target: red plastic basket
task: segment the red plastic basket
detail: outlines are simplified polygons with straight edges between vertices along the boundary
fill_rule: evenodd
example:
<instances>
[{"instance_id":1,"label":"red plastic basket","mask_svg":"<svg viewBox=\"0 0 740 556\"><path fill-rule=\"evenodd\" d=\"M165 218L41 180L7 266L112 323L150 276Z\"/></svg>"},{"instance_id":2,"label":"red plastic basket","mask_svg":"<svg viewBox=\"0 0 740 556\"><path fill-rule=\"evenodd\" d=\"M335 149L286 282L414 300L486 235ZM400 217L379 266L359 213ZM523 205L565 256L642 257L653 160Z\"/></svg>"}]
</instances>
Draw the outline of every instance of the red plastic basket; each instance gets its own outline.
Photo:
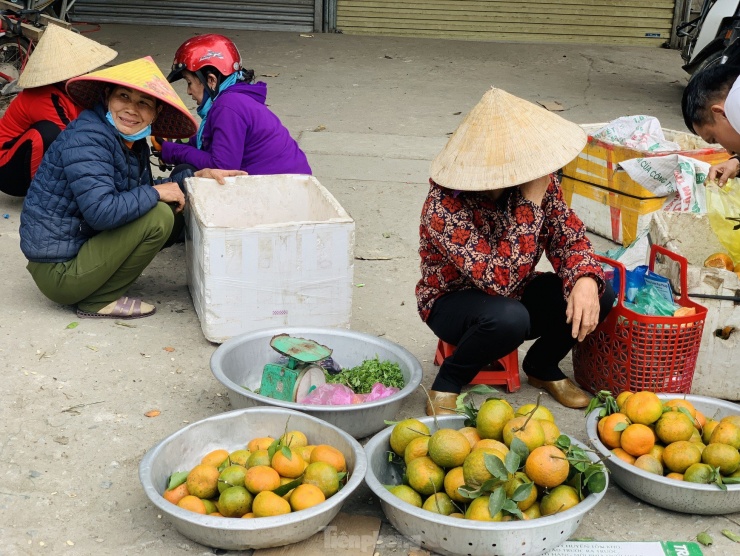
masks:
<instances>
[{"instance_id":1,"label":"red plastic basket","mask_svg":"<svg viewBox=\"0 0 740 556\"><path fill-rule=\"evenodd\" d=\"M600 256L595 256L599 261L614 267L619 273L620 290L617 303L603 322L581 343L577 344L573 351L574 378L582 387L593 393L603 390L610 390L614 395L626 390L634 392L648 390L656 392L689 393L697 360L707 309L688 299L686 259L662 247L653 245L651 249L649 268L653 271L656 255L660 253L676 261L680 267L680 295L674 299L678 305L696 308L696 314L682 317L647 316L636 313L625 307L624 298L626 279L625 267L619 262Z\"/></svg>"}]
</instances>

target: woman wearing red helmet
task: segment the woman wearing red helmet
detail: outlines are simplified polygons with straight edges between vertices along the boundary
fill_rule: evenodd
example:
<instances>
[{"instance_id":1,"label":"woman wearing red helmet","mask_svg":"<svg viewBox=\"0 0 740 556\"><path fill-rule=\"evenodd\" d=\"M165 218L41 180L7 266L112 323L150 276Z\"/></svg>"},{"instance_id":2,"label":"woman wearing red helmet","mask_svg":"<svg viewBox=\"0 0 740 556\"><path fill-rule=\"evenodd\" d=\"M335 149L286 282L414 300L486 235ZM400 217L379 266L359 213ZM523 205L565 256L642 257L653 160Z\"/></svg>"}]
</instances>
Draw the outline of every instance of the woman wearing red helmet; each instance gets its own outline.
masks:
<instances>
[{"instance_id":1,"label":"woman wearing red helmet","mask_svg":"<svg viewBox=\"0 0 740 556\"><path fill-rule=\"evenodd\" d=\"M231 40L221 35L207 34L189 39L177 49L168 81L173 82L183 77L188 85L187 92L198 104L197 113L202 118L197 134L186 144L167 142L162 143L162 159L169 164L189 164L196 168L241 169L253 175L278 174L312 174L305 155L280 120L265 105L267 86L264 82L253 83L254 71L243 69L239 51Z\"/></svg>"}]
</instances>

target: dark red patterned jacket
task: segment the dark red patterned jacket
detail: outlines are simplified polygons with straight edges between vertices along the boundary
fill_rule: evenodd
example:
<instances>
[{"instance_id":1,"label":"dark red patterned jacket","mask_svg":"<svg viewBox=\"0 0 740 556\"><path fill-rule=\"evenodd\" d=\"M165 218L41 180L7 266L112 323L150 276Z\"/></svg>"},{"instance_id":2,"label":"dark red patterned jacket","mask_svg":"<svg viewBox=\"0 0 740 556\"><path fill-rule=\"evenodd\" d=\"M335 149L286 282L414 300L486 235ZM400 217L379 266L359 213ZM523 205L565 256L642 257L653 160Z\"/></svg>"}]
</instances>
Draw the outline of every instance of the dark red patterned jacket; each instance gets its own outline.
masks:
<instances>
[{"instance_id":1,"label":"dark red patterned jacket","mask_svg":"<svg viewBox=\"0 0 740 556\"><path fill-rule=\"evenodd\" d=\"M421 278L416 287L417 304L422 320L426 321L434 303L439 297L449 292L477 288L491 295L499 295L519 299L525 286L536 274L535 267L544 252L564 285L564 297L568 297L576 281L583 276L593 277L599 285L599 293L604 290L604 273L593 257L593 250L582 222L565 203L558 179L552 174L550 183L540 207L523 197L518 187L509 188L497 201L492 201L483 192L457 192L439 186L430 180L431 186L421 214L420 234Z\"/></svg>"}]
</instances>

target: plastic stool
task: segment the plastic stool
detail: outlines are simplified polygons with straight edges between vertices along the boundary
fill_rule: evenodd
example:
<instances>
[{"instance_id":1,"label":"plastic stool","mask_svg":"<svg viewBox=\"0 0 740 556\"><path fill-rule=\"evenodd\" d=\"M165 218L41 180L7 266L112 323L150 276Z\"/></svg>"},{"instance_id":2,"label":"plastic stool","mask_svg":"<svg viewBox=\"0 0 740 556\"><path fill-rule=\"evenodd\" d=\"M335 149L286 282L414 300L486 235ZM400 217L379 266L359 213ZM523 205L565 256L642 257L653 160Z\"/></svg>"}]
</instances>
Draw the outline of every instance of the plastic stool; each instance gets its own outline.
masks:
<instances>
[{"instance_id":1,"label":"plastic stool","mask_svg":"<svg viewBox=\"0 0 740 556\"><path fill-rule=\"evenodd\" d=\"M518 353L516 349L514 351L492 364L481 369L471 382L471 384L505 385L508 392L515 392L519 390L521 385L519 376ZM441 365L445 358L451 355L457 347L447 343L439 339L434 360L434 365Z\"/></svg>"}]
</instances>

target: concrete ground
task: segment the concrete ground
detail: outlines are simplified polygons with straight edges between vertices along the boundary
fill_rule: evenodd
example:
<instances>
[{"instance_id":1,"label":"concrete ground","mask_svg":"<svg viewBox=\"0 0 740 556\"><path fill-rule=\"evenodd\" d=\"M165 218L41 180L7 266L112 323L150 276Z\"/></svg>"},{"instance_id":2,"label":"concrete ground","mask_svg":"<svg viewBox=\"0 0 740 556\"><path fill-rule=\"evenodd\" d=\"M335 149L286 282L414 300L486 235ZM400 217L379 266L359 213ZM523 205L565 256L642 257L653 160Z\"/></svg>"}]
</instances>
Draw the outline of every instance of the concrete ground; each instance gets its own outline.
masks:
<instances>
[{"instance_id":1,"label":"concrete ground","mask_svg":"<svg viewBox=\"0 0 740 556\"><path fill-rule=\"evenodd\" d=\"M606 46L507 44L367 37L248 32L229 32L241 49L247 66L270 85L269 104L303 145L318 178L356 219L355 284L352 329L383 336L407 348L423 363L426 387L434 377L434 337L417 316L413 290L418 274L417 238L418 214L427 190L428 164L466 113L492 84L533 101L560 101L566 118L579 123L604 122L623 115L642 114L657 116L665 128L683 129L679 102L686 80L677 51ZM18 226L22 200L0 194L0 249L3 316L0 320L0 360L4 369L0 412L0 554L210 554L214 552L180 535L151 505L140 487L137 471L140 458L154 444L186 424L230 409L226 391L210 374L208 361L216 346L204 339L186 286L183 245L162 251L131 292L157 304L158 315L121 326L112 321L78 320L70 308L55 305L40 295L27 272L19 246ZM740 533L740 515L700 517L653 508L611 485L603 501L586 517L574 537L601 540L690 540L706 529L715 540L704 554L726 555L738 550L720 531L725 528ZM150 54L165 72L178 45L191 34L213 30L105 25L90 37L119 50L119 63ZM584 413L563 408L547 400L563 432L586 441ZM376 552L383 556L408 554L409 546L384 519ZM383 518L379 505L365 488L344 509ZM423 394L414 393L396 418L423 415ZM536 391L524 383L520 391L506 396L514 406L535 401ZM162 411L156 419L143 416L153 408Z\"/></svg>"}]
</instances>

